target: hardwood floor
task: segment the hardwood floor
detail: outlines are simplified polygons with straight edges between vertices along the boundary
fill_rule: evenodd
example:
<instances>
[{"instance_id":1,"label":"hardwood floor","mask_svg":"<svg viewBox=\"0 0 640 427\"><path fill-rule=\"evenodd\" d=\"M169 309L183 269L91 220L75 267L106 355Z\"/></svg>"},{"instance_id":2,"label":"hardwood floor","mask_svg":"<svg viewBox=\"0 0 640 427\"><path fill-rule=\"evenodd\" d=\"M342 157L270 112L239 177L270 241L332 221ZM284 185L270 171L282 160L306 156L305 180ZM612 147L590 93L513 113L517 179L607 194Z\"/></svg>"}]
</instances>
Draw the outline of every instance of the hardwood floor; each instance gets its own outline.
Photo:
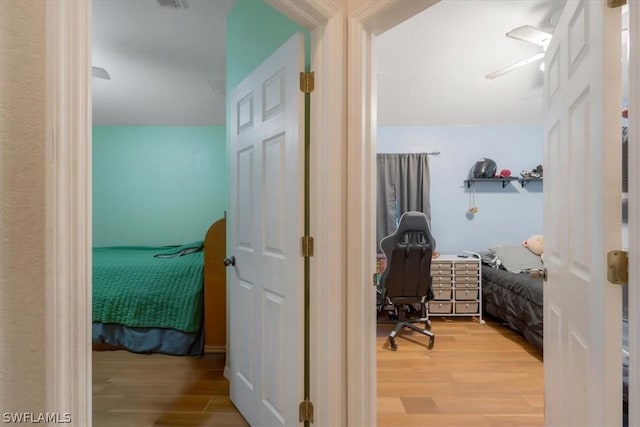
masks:
<instances>
[{"instance_id":1,"label":"hardwood floor","mask_svg":"<svg viewBox=\"0 0 640 427\"><path fill-rule=\"evenodd\" d=\"M543 368L540 354L521 337L493 322L483 326L468 318L445 320L435 318L432 322L432 329L436 335L435 348L427 351L425 337L404 330L397 339L398 351L389 351L386 337L392 325L378 325L377 365L378 427L401 426L543 426ZM224 357L219 355L207 355L201 358L133 354L125 351L93 351L93 422L96 427L201 426L248 426L229 400L227 380L223 377Z\"/></svg>"},{"instance_id":2,"label":"hardwood floor","mask_svg":"<svg viewBox=\"0 0 640 427\"><path fill-rule=\"evenodd\" d=\"M208 354L201 358L168 356L159 354L147 355L134 354L126 351L93 351L93 426L98 427L196 426L249 426L230 401L228 381L223 377L224 355L216 355Z\"/></svg>"},{"instance_id":3,"label":"hardwood floor","mask_svg":"<svg viewBox=\"0 0 640 427\"><path fill-rule=\"evenodd\" d=\"M484 426L542 426L544 422L544 411L543 366L541 353L519 336L491 320L484 326L468 318L432 319L432 331L437 335L433 350L426 349L427 338L406 329L397 337L398 351L389 350L387 336L393 325L379 325L377 343L377 374L378 426Z\"/></svg>"}]
</instances>

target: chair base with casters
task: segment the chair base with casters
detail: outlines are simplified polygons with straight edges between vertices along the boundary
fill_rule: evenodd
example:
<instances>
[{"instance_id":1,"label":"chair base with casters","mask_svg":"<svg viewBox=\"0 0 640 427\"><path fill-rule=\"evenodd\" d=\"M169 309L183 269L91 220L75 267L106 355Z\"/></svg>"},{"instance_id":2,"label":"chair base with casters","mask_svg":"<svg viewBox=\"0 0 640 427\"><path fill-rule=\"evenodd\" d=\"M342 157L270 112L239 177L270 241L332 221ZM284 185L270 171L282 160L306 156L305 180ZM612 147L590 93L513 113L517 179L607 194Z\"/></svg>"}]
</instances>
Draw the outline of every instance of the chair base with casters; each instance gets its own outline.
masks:
<instances>
[{"instance_id":1,"label":"chair base with casters","mask_svg":"<svg viewBox=\"0 0 640 427\"><path fill-rule=\"evenodd\" d=\"M391 315L397 319L386 321L381 321L384 323L395 323L395 329L389 333L388 339L391 350L397 351L398 346L395 338L402 328L407 328L422 334L429 338L427 345L428 350L434 347L435 335L430 331L431 323L426 314L425 306L426 302L420 304L421 308L421 315L418 317L407 318L407 312L411 315L416 315L417 313L413 304L403 304L395 305ZM423 328L415 324L418 323L424 323L425 327ZM387 301L387 305L391 305L391 301Z\"/></svg>"}]
</instances>

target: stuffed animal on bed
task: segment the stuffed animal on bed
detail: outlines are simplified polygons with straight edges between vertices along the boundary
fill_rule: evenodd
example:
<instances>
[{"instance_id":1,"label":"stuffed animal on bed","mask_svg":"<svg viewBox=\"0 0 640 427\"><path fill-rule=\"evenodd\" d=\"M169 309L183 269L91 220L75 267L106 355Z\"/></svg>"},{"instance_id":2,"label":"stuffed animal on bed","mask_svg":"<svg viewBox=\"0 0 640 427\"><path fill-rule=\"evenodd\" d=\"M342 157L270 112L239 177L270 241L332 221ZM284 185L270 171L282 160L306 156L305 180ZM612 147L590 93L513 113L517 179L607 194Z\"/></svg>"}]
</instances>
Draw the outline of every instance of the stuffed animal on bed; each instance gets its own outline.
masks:
<instances>
[{"instance_id":1,"label":"stuffed animal on bed","mask_svg":"<svg viewBox=\"0 0 640 427\"><path fill-rule=\"evenodd\" d=\"M544 248L543 235L533 235L523 242L523 245L529 249L533 253L541 257L541 261L543 258L543 250Z\"/></svg>"}]
</instances>

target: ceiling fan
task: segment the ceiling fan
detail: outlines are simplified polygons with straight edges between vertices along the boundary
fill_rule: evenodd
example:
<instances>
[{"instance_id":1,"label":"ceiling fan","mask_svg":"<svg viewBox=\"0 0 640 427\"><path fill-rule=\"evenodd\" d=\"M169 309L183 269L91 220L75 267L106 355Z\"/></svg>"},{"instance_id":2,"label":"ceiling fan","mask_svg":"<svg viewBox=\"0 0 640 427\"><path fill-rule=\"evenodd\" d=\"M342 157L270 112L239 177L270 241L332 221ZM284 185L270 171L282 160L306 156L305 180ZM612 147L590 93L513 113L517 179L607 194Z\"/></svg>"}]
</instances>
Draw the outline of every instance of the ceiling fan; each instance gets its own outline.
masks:
<instances>
[{"instance_id":1,"label":"ceiling fan","mask_svg":"<svg viewBox=\"0 0 640 427\"><path fill-rule=\"evenodd\" d=\"M485 75L485 79L493 79L522 67L528 64L536 62L544 58L545 52L552 38L552 34L541 30L532 26L526 25L517 27L507 33L506 36L512 38L534 44L539 46L542 48L542 52L497 70Z\"/></svg>"},{"instance_id":2,"label":"ceiling fan","mask_svg":"<svg viewBox=\"0 0 640 427\"><path fill-rule=\"evenodd\" d=\"M111 80L111 78L108 72L103 68L95 66L92 66L92 76L98 78L107 80Z\"/></svg>"}]
</instances>

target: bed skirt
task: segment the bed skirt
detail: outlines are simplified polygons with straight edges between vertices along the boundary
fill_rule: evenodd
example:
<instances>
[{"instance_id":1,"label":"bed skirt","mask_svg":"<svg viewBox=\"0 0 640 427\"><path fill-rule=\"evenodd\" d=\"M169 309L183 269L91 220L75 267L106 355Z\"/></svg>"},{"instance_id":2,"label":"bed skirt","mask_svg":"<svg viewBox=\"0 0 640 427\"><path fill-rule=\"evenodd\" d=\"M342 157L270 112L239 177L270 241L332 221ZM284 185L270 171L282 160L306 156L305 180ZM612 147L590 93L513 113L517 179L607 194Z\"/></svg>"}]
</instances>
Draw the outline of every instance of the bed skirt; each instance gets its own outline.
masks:
<instances>
[{"instance_id":1,"label":"bed skirt","mask_svg":"<svg viewBox=\"0 0 640 427\"><path fill-rule=\"evenodd\" d=\"M121 346L132 352L139 353L158 353L181 356L198 356L202 355L204 347L203 333L199 332L195 333L188 333L172 329L144 328L127 327L119 324L112 324L92 323L92 344L105 344L113 346Z\"/></svg>"}]
</instances>

